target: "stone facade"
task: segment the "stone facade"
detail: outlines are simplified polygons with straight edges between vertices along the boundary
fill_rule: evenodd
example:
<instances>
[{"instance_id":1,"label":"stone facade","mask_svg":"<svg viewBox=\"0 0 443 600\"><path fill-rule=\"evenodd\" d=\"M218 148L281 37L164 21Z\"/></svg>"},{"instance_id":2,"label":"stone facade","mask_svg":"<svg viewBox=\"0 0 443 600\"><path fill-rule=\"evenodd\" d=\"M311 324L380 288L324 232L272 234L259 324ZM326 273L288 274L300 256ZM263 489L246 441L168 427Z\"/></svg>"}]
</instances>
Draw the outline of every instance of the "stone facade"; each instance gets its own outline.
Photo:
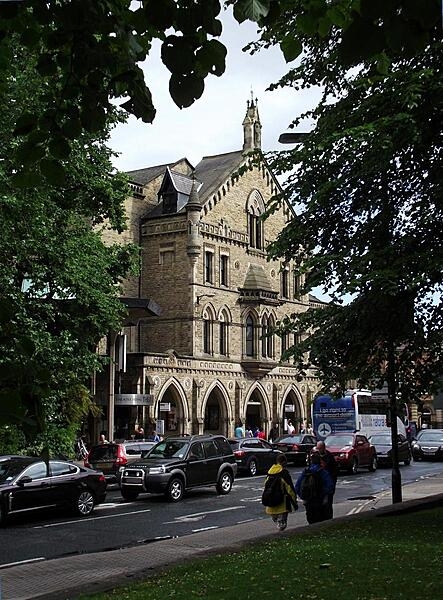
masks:
<instances>
[{"instance_id":1,"label":"stone facade","mask_svg":"<svg viewBox=\"0 0 443 600\"><path fill-rule=\"evenodd\" d=\"M126 371L118 375L115 393L149 395L149 406L115 406L114 437L128 437L137 423L145 425L151 419L167 434L218 432L231 436L238 421L253 427L262 427L267 434L274 422L284 431L287 418L296 423L309 419L308 405L319 384L312 373L303 378L293 365L281 361L282 351L297 340L267 334L285 315L306 310L316 299L299 295L300 282L293 272L293 265L268 260L265 249L268 242L274 239L294 214L289 204L262 221L260 217L271 197L282 190L263 160L259 166L252 166L248 152L260 148L261 128L256 101L249 101L244 122L244 145L241 151L204 158L194 169L186 159L167 165L131 172L133 195L126 202L129 229L125 237L139 244L141 249L141 277L125 282L124 296L151 299L160 306L161 314L140 319L125 328L127 359ZM105 378L97 379L97 400L112 412L111 395ZM237 170L246 165L251 166L239 174Z\"/></svg>"}]
</instances>

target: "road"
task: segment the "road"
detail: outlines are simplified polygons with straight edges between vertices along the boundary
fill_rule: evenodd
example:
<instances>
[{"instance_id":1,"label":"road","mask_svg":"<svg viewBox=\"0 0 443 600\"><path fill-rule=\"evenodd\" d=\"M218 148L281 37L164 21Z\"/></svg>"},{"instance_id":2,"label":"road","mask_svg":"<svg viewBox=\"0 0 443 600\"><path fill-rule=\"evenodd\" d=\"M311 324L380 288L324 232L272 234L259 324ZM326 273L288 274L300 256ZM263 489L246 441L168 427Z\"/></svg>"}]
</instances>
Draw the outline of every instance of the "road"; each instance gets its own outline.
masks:
<instances>
[{"instance_id":1,"label":"road","mask_svg":"<svg viewBox=\"0 0 443 600\"><path fill-rule=\"evenodd\" d=\"M140 544L152 543L161 538L188 535L206 529L218 529L238 523L267 518L261 503L264 475L253 477L238 477L230 494L226 496L218 496L213 487L190 491L182 502L175 504L168 503L160 496L142 496L135 502L124 502L116 485L109 486L106 504L97 507L92 516L85 519L74 517L65 512L49 513L13 518L1 532L0 557L0 567L25 561L41 560L74 554L101 551ZM338 516L359 512L370 506L370 499L376 495L391 488L391 469L378 469L374 474L364 471L352 476L344 474L339 476L334 503L334 514ZM443 463L414 462L408 467L401 467L402 484L422 479L425 486L427 476L443 472ZM305 520L304 511L301 507L297 514L289 518ZM294 481L302 469L289 467Z\"/></svg>"}]
</instances>

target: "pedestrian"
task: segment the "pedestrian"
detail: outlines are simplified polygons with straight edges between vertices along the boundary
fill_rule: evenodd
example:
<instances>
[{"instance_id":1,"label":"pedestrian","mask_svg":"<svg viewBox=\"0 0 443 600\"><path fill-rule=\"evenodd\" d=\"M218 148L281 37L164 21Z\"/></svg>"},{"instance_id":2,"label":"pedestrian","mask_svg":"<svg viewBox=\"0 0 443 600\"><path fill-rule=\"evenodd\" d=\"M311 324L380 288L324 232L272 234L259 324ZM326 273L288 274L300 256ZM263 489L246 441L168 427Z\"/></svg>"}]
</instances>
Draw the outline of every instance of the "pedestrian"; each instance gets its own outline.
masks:
<instances>
[{"instance_id":1,"label":"pedestrian","mask_svg":"<svg viewBox=\"0 0 443 600\"><path fill-rule=\"evenodd\" d=\"M313 429L311 424L307 422L306 433L312 435L313 433Z\"/></svg>"},{"instance_id":2,"label":"pedestrian","mask_svg":"<svg viewBox=\"0 0 443 600\"><path fill-rule=\"evenodd\" d=\"M234 431L234 437L237 438L241 438L245 437L245 433L242 422L240 420L237 425Z\"/></svg>"},{"instance_id":3,"label":"pedestrian","mask_svg":"<svg viewBox=\"0 0 443 600\"><path fill-rule=\"evenodd\" d=\"M332 453L327 450L324 440L318 441L314 450L319 454L321 467L327 471L332 479L333 485L332 491L328 495L328 502L324 509L325 513L326 519L333 519L333 499L335 492L338 473L338 467L335 459Z\"/></svg>"},{"instance_id":4,"label":"pedestrian","mask_svg":"<svg viewBox=\"0 0 443 600\"><path fill-rule=\"evenodd\" d=\"M293 435L295 432L295 428L291 420L288 420L287 423L287 427L288 433L289 435Z\"/></svg>"},{"instance_id":5,"label":"pedestrian","mask_svg":"<svg viewBox=\"0 0 443 600\"><path fill-rule=\"evenodd\" d=\"M245 430L245 437L250 438L254 437L252 431L248 425L246 425Z\"/></svg>"},{"instance_id":6,"label":"pedestrian","mask_svg":"<svg viewBox=\"0 0 443 600\"><path fill-rule=\"evenodd\" d=\"M144 439L145 435L143 427L140 427L140 425L136 431L135 435L135 439L140 440Z\"/></svg>"},{"instance_id":7,"label":"pedestrian","mask_svg":"<svg viewBox=\"0 0 443 600\"><path fill-rule=\"evenodd\" d=\"M147 441L151 441L156 443L161 441L160 437L155 430L151 430L148 434L145 439Z\"/></svg>"},{"instance_id":8,"label":"pedestrian","mask_svg":"<svg viewBox=\"0 0 443 600\"><path fill-rule=\"evenodd\" d=\"M253 437L258 438L259 428L255 426L253 429Z\"/></svg>"},{"instance_id":9,"label":"pedestrian","mask_svg":"<svg viewBox=\"0 0 443 600\"><path fill-rule=\"evenodd\" d=\"M272 517L273 522L277 524L279 531L286 529L288 516L290 512L298 510L297 494L290 474L286 467L287 461L285 454L282 453L277 456L276 463L271 466L268 472L265 484L265 488L271 485L273 480L280 481L280 486L282 491L281 500L279 504L272 506L266 506L265 512Z\"/></svg>"},{"instance_id":10,"label":"pedestrian","mask_svg":"<svg viewBox=\"0 0 443 600\"><path fill-rule=\"evenodd\" d=\"M104 431L103 430L100 434L99 439L99 443L102 444L108 444L109 442L106 437L106 435Z\"/></svg>"},{"instance_id":11,"label":"pedestrian","mask_svg":"<svg viewBox=\"0 0 443 600\"><path fill-rule=\"evenodd\" d=\"M328 496L331 492L333 488L332 478L326 470L321 467L320 462L320 455L316 452L311 455L311 462L310 466L304 469L297 480L295 487L297 494L302 500L305 506L307 522L310 524L317 522L323 521L327 519L325 507L327 506Z\"/></svg>"},{"instance_id":12,"label":"pedestrian","mask_svg":"<svg viewBox=\"0 0 443 600\"><path fill-rule=\"evenodd\" d=\"M261 439L265 439L266 441L266 435L263 429L263 427L260 427L257 434L257 438Z\"/></svg>"},{"instance_id":13,"label":"pedestrian","mask_svg":"<svg viewBox=\"0 0 443 600\"><path fill-rule=\"evenodd\" d=\"M279 433L278 432L278 424L274 422L269 433L269 440L271 443L275 441L278 437Z\"/></svg>"}]
</instances>

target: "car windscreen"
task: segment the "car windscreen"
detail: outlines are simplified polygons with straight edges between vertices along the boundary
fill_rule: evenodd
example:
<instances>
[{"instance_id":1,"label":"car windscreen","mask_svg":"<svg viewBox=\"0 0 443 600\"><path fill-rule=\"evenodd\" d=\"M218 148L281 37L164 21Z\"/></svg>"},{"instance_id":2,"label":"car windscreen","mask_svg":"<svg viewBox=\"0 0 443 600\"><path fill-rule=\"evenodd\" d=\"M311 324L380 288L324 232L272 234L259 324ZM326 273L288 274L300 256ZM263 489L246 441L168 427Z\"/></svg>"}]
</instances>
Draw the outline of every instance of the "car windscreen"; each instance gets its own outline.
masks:
<instances>
[{"instance_id":1,"label":"car windscreen","mask_svg":"<svg viewBox=\"0 0 443 600\"><path fill-rule=\"evenodd\" d=\"M174 458L184 458L189 448L189 442L177 440L166 440L161 442L151 450L149 454L146 458L150 459L167 458L165 459Z\"/></svg>"},{"instance_id":2,"label":"car windscreen","mask_svg":"<svg viewBox=\"0 0 443 600\"><path fill-rule=\"evenodd\" d=\"M370 437L370 442L374 445L378 444L383 445L390 445L391 443L391 436L389 435L374 435Z\"/></svg>"},{"instance_id":3,"label":"car windscreen","mask_svg":"<svg viewBox=\"0 0 443 600\"><path fill-rule=\"evenodd\" d=\"M348 446L352 446L353 444L353 437L348 435L338 435L336 436L330 436L326 437L325 442L325 446L327 447L336 446L341 447Z\"/></svg>"},{"instance_id":4,"label":"car windscreen","mask_svg":"<svg viewBox=\"0 0 443 600\"><path fill-rule=\"evenodd\" d=\"M229 443L231 447L232 451L234 451L238 449L239 447L239 442L235 440L229 440Z\"/></svg>"},{"instance_id":5,"label":"car windscreen","mask_svg":"<svg viewBox=\"0 0 443 600\"><path fill-rule=\"evenodd\" d=\"M10 481L24 470L30 463L18 460L11 460L9 461L0 462L0 484Z\"/></svg>"},{"instance_id":6,"label":"car windscreen","mask_svg":"<svg viewBox=\"0 0 443 600\"><path fill-rule=\"evenodd\" d=\"M302 440L302 436L298 435L289 435L291 436L286 436L278 439L277 441L276 439L276 443L289 443L287 444L300 443Z\"/></svg>"},{"instance_id":7,"label":"car windscreen","mask_svg":"<svg viewBox=\"0 0 443 600\"><path fill-rule=\"evenodd\" d=\"M421 442L428 442L439 443L443 442L443 434L440 432L425 431L427 432L421 432L417 437L417 439Z\"/></svg>"}]
</instances>

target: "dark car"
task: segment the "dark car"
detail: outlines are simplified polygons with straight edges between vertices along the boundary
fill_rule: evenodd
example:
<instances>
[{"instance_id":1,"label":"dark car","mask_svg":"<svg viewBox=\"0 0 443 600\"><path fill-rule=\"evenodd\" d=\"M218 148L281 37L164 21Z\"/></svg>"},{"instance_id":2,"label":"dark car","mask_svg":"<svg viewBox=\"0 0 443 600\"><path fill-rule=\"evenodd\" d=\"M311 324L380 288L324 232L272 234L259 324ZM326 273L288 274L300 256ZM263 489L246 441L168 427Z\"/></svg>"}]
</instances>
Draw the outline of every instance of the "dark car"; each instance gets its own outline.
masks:
<instances>
[{"instance_id":1,"label":"dark car","mask_svg":"<svg viewBox=\"0 0 443 600\"><path fill-rule=\"evenodd\" d=\"M326 449L333 454L339 469L345 470L351 473L356 473L359 468L368 468L369 471L375 471L377 467L377 457L375 448L364 435L357 433L338 433L327 436L325 440Z\"/></svg>"},{"instance_id":2,"label":"dark car","mask_svg":"<svg viewBox=\"0 0 443 600\"><path fill-rule=\"evenodd\" d=\"M236 460L238 471L247 473L252 476L260 472L265 472L269 469L271 465L275 463L277 456L283 452L276 449L267 441L259 438L231 438L229 442Z\"/></svg>"},{"instance_id":3,"label":"dark car","mask_svg":"<svg viewBox=\"0 0 443 600\"><path fill-rule=\"evenodd\" d=\"M273 447L284 452L289 462L293 462L295 464L305 464L307 459L312 449L316 446L317 440L315 436L310 434L293 434L291 435L287 434L279 437L272 443Z\"/></svg>"},{"instance_id":4,"label":"dark car","mask_svg":"<svg viewBox=\"0 0 443 600\"><path fill-rule=\"evenodd\" d=\"M379 466L383 465L392 466L392 450L391 433L375 433L369 439L370 443L375 447L377 456L377 462ZM397 438L398 460L406 465L410 464L412 458L410 446L405 436L398 434Z\"/></svg>"},{"instance_id":5,"label":"dark car","mask_svg":"<svg viewBox=\"0 0 443 600\"><path fill-rule=\"evenodd\" d=\"M85 467L102 471L108 481L117 481L117 477L120 467L125 466L131 458L140 458L143 452L149 451L156 443L148 441L132 441L116 442L101 444L97 444L91 447L84 462Z\"/></svg>"},{"instance_id":6,"label":"dark car","mask_svg":"<svg viewBox=\"0 0 443 600\"><path fill-rule=\"evenodd\" d=\"M208 434L183 437L169 437L155 446L145 457L135 461L131 461L121 473L121 495L127 500L135 500L141 492L164 494L170 502L179 502L187 489L198 487L215 485L219 494L227 494L231 491L233 482L237 471L237 466L233 452L225 436Z\"/></svg>"},{"instance_id":7,"label":"dark car","mask_svg":"<svg viewBox=\"0 0 443 600\"><path fill-rule=\"evenodd\" d=\"M0 461L0 521L3 525L9 515L47 508L64 507L72 508L79 516L89 516L96 505L102 503L106 496L106 481L103 474L76 465L67 461L51 460L46 464L42 459L33 457L16 457Z\"/></svg>"},{"instance_id":8,"label":"dark car","mask_svg":"<svg viewBox=\"0 0 443 600\"><path fill-rule=\"evenodd\" d=\"M412 453L414 460L431 459L443 460L443 429L426 429L421 431L417 434L416 439L412 441Z\"/></svg>"}]
</instances>

